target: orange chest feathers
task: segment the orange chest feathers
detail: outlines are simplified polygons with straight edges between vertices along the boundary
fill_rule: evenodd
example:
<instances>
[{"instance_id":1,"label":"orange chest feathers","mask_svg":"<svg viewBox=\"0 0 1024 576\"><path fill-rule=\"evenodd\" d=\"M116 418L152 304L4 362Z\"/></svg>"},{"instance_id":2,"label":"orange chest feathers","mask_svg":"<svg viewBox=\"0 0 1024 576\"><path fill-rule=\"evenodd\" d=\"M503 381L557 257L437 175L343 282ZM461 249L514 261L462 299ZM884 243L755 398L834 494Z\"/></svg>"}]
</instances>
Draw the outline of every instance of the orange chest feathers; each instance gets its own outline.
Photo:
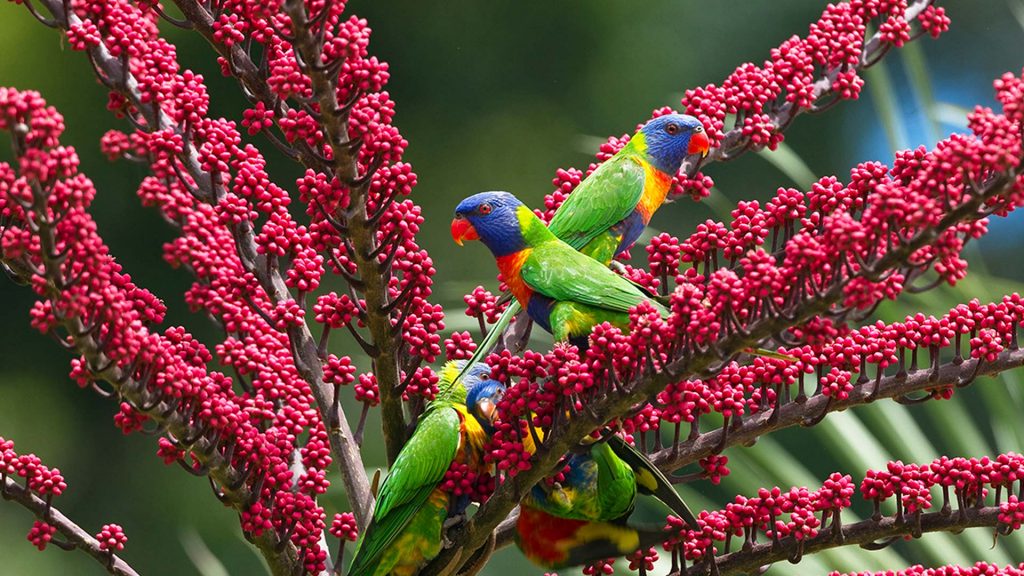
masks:
<instances>
[{"instance_id":1,"label":"orange chest feathers","mask_svg":"<svg viewBox=\"0 0 1024 576\"><path fill-rule=\"evenodd\" d=\"M522 278L520 272L526 260L532 251L532 248L526 248L517 252L496 258L497 265L504 281L508 285L510 290L522 307L526 308L533 291L525 282Z\"/></svg>"},{"instance_id":2,"label":"orange chest feathers","mask_svg":"<svg viewBox=\"0 0 1024 576\"><path fill-rule=\"evenodd\" d=\"M664 202L673 182L673 176L658 169L645 161L641 163L645 171L644 188L640 201L637 208L644 220L645 224L649 223L655 211L657 211Z\"/></svg>"}]
</instances>

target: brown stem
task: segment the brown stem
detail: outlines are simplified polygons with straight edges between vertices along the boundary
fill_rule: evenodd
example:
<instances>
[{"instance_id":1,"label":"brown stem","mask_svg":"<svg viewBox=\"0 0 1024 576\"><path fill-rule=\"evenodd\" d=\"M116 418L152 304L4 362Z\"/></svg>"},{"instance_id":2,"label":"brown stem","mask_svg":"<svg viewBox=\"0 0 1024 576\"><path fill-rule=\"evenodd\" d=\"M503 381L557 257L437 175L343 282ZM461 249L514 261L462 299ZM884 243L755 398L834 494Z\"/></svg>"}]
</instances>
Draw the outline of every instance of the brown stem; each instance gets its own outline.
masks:
<instances>
[{"instance_id":1,"label":"brown stem","mask_svg":"<svg viewBox=\"0 0 1024 576\"><path fill-rule=\"evenodd\" d=\"M93 557L111 574L122 576L138 576L138 572L121 557L100 548L100 543L92 536L50 503L8 477L3 476L0 492L4 498L17 503L31 512L39 519L56 528L65 539L65 544L70 544L70 547L60 546L65 549L78 549Z\"/></svg>"},{"instance_id":2,"label":"brown stem","mask_svg":"<svg viewBox=\"0 0 1024 576\"><path fill-rule=\"evenodd\" d=\"M745 549L716 557L716 564L721 575L755 573L762 567L791 557L797 548L801 548L801 554L809 554L832 548L857 544L866 545L882 540L910 535L918 529L916 523L900 523L893 517L883 517L880 521L868 520L842 526L841 531L842 537L837 539L831 531L822 530L816 537L798 541L790 537L781 540L777 548L770 542L755 544ZM969 527L993 527L998 526L999 506L979 508L968 507L963 516L955 515L944 515L941 511L920 515L920 532L958 532ZM706 566L699 564L686 573L694 576L706 573Z\"/></svg>"},{"instance_id":3,"label":"brown stem","mask_svg":"<svg viewBox=\"0 0 1024 576\"><path fill-rule=\"evenodd\" d=\"M311 81L314 98L319 105L322 117L321 123L327 134L334 158L330 171L340 180L357 184L350 191L351 206L347 215L348 235L354 249L351 255L356 264L363 282L363 294L366 302L367 324L376 353L373 357L373 368L380 389L383 431L388 461L393 463L405 441L405 421L398 387L400 379L399 362L400 347L398 340L392 333L392 320L389 311L388 278L374 254L377 249L376 228L369 219L367 208L368 189L374 168L370 167L365 174L359 174L355 155L349 144L347 113L338 101L333 78L324 70L309 65L306 72ZM316 63L320 62L322 44L310 30L304 1L298 0L285 0L284 11L289 15L295 39L294 48L305 63Z\"/></svg>"}]
</instances>

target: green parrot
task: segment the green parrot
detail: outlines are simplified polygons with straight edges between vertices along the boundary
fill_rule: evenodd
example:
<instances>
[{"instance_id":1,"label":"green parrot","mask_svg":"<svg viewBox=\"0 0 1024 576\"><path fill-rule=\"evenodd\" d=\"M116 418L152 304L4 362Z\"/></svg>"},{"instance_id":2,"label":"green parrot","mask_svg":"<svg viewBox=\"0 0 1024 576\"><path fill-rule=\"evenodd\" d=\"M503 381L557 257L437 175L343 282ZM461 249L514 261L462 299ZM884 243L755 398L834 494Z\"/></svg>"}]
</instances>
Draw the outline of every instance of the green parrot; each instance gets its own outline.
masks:
<instances>
[{"instance_id":1,"label":"green parrot","mask_svg":"<svg viewBox=\"0 0 1024 576\"><path fill-rule=\"evenodd\" d=\"M461 244L464 240L479 239L489 248L495 257L500 271L511 292L533 321L551 333L557 341L568 341L583 350L588 346L588 337L593 326L606 321L623 329L628 328L630 308L649 301L664 317L669 312L628 280L616 274L601 263L577 251L554 235L535 214L514 196L506 192L483 192L465 199L457 207L451 230L455 241Z\"/></svg>"},{"instance_id":2,"label":"green parrot","mask_svg":"<svg viewBox=\"0 0 1024 576\"><path fill-rule=\"evenodd\" d=\"M517 544L527 558L541 566L551 569L587 564L603 559L630 554L638 549L651 547L665 540L669 535L661 525L640 525L632 520L641 494L653 496L666 506L659 515L663 518L670 511L692 526L697 526L695 517L662 473L641 454L619 437L612 434L605 440L580 447L580 451L568 456L565 467L554 480L545 480L535 485L520 503L520 511L514 536ZM532 439L526 439L527 451L532 452Z\"/></svg>"},{"instance_id":3,"label":"green parrot","mask_svg":"<svg viewBox=\"0 0 1024 576\"><path fill-rule=\"evenodd\" d=\"M490 368L484 364L475 365L458 378L465 361L447 363L439 373L438 395L427 407L410 439L402 448L380 489L370 524L361 535L348 573L352 576L411 576L439 553L442 545L444 523L450 517L463 511L468 504L467 497L456 497L441 488L443 478L453 461L467 464L473 472L482 473L490 468L483 463L484 447L490 436L497 403L506 389L501 383L490 378Z\"/></svg>"},{"instance_id":4,"label":"green parrot","mask_svg":"<svg viewBox=\"0 0 1024 576\"><path fill-rule=\"evenodd\" d=\"M550 232L573 248L608 267L614 257L625 251L638 239L656 211L664 202L684 159L689 155L709 153L709 139L700 121L690 115L669 114L651 120L640 129L619 152L603 163L576 187L556 212L549 225ZM512 319L521 309L519 301L513 301L509 306L470 359L470 365L479 362L492 350Z\"/></svg>"}]
</instances>

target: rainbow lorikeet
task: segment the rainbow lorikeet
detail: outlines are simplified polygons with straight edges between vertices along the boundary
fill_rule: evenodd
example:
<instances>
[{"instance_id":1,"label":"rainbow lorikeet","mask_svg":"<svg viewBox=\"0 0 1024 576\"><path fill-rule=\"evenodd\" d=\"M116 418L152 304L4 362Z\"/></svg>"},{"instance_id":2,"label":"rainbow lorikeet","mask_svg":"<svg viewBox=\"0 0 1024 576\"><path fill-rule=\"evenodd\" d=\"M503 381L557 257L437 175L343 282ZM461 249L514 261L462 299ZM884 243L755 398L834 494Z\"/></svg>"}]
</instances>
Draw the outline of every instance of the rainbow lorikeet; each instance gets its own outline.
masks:
<instances>
[{"instance_id":1,"label":"rainbow lorikeet","mask_svg":"<svg viewBox=\"0 0 1024 576\"><path fill-rule=\"evenodd\" d=\"M483 450L492 430L491 425L496 415L495 407L504 392L504 385L490 378L490 369L485 363L471 367L458 379L465 362L448 362L440 372L438 396L427 407L410 439L402 448L380 489L371 521L361 536L348 573L352 576L411 576L439 553L442 545L444 524L447 519L465 510L469 499L452 495L439 487L452 462L467 464L473 472L482 473L488 470L483 461Z\"/></svg>"},{"instance_id":2,"label":"rainbow lorikeet","mask_svg":"<svg viewBox=\"0 0 1024 576\"><path fill-rule=\"evenodd\" d=\"M618 153L603 163L581 182L558 209L549 225L550 232L573 248L607 266L613 258L628 249L640 236L656 210L663 204L684 159L689 155L709 153L709 139L700 121L690 115L669 114L651 120L640 129ZM478 362L493 349L502 333L520 309L519 302L512 302L470 359L471 364Z\"/></svg>"},{"instance_id":3,"label":"rainbow lorikeet","mask_svg":"<svg viewBox=\"0 0 1024 576\"><path fill-rule=\"evenodd\" d=\"M564 469L555 477L546 479L535 485L521 502L515 535L517 544L527 558L539 565L552 569L591 563L598 560L629 554L640 548L647 548L665 540L668 535L660 526L643 527L630 522L639 494L653 495L691 526L697 526L692 513L667 480L647 459L617 436L612 435L606 440L583 447L585 451L568 456Z\"/></svg>"},{"instance_id":4,"label":"rainbow lorikeet","mask_svg":"<svg viewBox=\"0 0 1024 576\"><path fill-rule=\"evenodd\" d=\"M495 257L500 271L511 292L533 321L551 333L557 341L568 341L583 350L587 347L589 334L594 326L605 321L624 329L629 325L629 309L643 302L649 302L665 316L668 310L653 301L637 286L613 272L603 264L577 251L554 235L534 213L514 196L506 192L483 192L465 199L458 206L451 227L452 236L459 245L465 240L479 239L489 248Z\"/></svg>"}]
</instances>

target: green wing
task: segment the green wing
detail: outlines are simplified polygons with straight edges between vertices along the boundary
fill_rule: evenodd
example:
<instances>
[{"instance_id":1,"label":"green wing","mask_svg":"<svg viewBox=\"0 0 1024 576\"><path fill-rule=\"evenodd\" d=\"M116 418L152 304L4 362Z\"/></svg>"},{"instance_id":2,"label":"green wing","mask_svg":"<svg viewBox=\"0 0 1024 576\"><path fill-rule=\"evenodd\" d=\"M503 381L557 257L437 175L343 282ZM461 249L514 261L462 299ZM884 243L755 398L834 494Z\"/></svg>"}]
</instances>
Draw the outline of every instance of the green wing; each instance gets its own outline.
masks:
<instances>
[{"instance_id":1,"label":"green wing","mask_svg":"<svg viewBox=\"0 0 1024 576\"><path fill-rule=\"evenodd\" d=\"M633 469L635 475L638 490L643 493L654 496L666 505L692 528L697 529L696 519L692 512L666 477L645 455L616 435L612 435L607 439L607 444L616 455Z\"/></svg>"},{"instance_id":2,"label":"green wing","mask_svg":"<svg viewBox=\"0 0 1024 576\"><path fill-rule=\"evenodd\" d=\"M613 226L631 214L635 209L643 194L645 178L645 171L631 152L624 150L600 166L573 191L558 210L548 226L553 234L576 250L580 250L598 235L606 232Z\"/></svg>"},{"instance_id":3,"label":"green wing","mask_svg":"<svg viewBox=\"0 0 1024 576\"><path fill-rule=\"evenodd\" d=\"M458 413L450 407L440 406L426 413L420 421L413 435L402 449L381 487L371 522L359 541L349 574L362 574L377 563L383 553L395 540L417 512L423 507L432 492L442 480L459 448L461 424Z\"/></svg>"},{"instance_id":4,"label":"green wing","mask_svg":"<svg viewBox=\"0 0 1024 576\"><path fill-rule=\"evenodd\" d=\"M564 243L556 241L546 241L535 246L521 268L520 273L526 284L535 291L554 300L564 302L577 302L616 312L627 312L630 308L650 299L631 282L613 272L597 261L576 251ZM663 315L668 313L659 304L653 302Z\"/></svg>"}]
</instances>

